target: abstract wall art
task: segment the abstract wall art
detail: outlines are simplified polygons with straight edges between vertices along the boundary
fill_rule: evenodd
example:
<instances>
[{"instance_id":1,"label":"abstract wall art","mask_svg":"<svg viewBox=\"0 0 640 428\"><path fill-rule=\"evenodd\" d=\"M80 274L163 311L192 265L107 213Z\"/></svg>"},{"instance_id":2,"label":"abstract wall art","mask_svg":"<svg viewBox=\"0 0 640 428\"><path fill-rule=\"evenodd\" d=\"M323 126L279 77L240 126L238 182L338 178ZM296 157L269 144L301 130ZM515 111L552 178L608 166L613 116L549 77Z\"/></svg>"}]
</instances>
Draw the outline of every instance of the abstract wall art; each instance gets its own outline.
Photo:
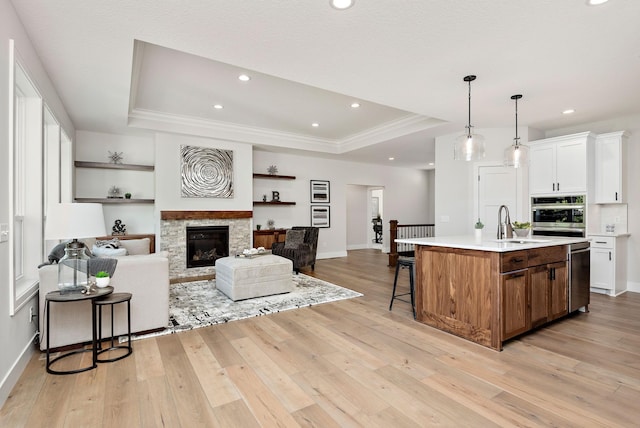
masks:
<instances>
[{"instance_id":1,"label":"abstract wall art","mask_svg":"<svg viewBox=\"0 0 640 428\"><path fill-rule=\"evenodd\" d=\"M233 198L234 194L233 181L233 151L193 146L181 145L181 197L186 198Z\"/></svg>"}]
</instances>

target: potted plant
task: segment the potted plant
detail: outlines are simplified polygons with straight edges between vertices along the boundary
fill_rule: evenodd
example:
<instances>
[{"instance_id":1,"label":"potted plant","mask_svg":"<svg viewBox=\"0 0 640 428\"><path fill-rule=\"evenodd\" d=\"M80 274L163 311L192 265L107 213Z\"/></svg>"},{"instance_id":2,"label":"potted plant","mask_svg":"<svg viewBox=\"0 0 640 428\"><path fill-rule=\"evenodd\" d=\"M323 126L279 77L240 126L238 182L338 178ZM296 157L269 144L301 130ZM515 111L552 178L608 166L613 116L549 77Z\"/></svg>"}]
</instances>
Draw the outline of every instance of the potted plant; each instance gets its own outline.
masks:
<instances>
[{"instance_id":1,"label":"potted plant","mask_svg":"<svg viewBox=\"0 0 640 428\"><path fill-rule=\"evenodd\" d=\"M110 277L108 272L104 271L100 271L95 274L96 279L96 286L102 288L108 286L110 282Z\"/></svg>"},{"instance_id":2,"label":"potted plant","mask_svg":"<svg viewBox=\"0 0 640 428\"><path fill-rule=\"evenodd\" d=\"M525 237L529 234L529 230L531 226L531 222L522 222L514 221L512 224L513 230L516 236L524 238Z\"/></svg>"},{"instance_id":3,"label":"potted plant","mask_svg":"<svg viewBox=\"0 0 640 428\"><path fill-rule=\"evenodd\" d=\"M126 195L124 195L126 199L131 199L132 194L128 192L126 193L124 194Z\"/></svg>"},{"instance_id":4,"label":"potted plant","mask_svg":"<svg viewBox=\"0 0 640 428\"><path fill-rule=\"evenodd\" d=\"M484 224L481 221L479 217L478 220L475 224L474 226L475 232L475 236L476 240L481 240L482 238L482 229L484 228Z\"/></svg>"},{"instance_id":5,"label":"potted plant","mask_svg":"<svg viewBox=\"0 0 640 428\"><path fill-rule=\"evenodd\" d=\"M257 224L256 227L256 228L259 232L261 229L261 224Z\"/></svg>"}]
</instances>

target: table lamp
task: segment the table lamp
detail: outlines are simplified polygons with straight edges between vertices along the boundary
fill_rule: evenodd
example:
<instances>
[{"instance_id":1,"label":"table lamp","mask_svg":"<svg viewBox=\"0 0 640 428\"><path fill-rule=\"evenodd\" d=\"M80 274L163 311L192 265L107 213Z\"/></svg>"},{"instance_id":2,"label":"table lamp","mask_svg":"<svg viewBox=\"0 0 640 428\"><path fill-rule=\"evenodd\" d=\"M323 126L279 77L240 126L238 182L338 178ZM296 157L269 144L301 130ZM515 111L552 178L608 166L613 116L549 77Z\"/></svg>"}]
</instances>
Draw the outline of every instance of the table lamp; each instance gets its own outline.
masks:
<instances>
[{"instance_id":1,"label":"table lamp","mask_svg":"<svg viewBox=\"0 0 640 428\"><path fill-rule=\"evenodd\" d=\"M89 280L88 257L85 250L85 245L77 239L101 236L106 234L102 204L93 203L61 203L51 205L47 212L45 228L45 240L72 240L66 244L65 255L58 261L58 286L61 294L80 292L88 286Z\"/></svg>"}]
</instances>

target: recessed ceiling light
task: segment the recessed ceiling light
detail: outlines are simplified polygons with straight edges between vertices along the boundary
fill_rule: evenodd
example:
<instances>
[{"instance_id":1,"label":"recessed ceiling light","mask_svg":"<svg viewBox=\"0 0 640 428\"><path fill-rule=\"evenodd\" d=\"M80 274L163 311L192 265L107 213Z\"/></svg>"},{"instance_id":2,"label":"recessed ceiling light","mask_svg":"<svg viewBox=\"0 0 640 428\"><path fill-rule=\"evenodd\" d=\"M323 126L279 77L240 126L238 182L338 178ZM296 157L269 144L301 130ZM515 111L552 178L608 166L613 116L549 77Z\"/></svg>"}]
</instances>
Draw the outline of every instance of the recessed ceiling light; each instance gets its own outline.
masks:
<instances>
[{"instance_id":1,"label":"recessed ceiling light","mask_svg":"<svg viewBox=\"0 0 640 428\"><path fill-rule=\"evenodd\" d=\"M319 127L319 123L312 123L312 127Z\"/></svg>"},{"instance_id":2,"label":"recessed ceiling light","mask_svg":"<svg viewBox=\"0 0 640 428\"><path fill-rule=\"evenodd\" d=\"M359 108L360 106L361 105L357 102L355 102L351 104L351 107L354 108Z\"/></svg>"},{"instance_id":3,"label":"recessed ceiling light","mask_svg":"<svg viewBox=\"0 0 640 428\"><path fill-rule=\"evenodd\" d=\"M214 107L214 109L223 109L223 106L220 104L216 104L212 107Z\"/></svg>"},{"instance_id":4,"label":"recessed ceiling light","mask_svg":"<svg viewBox=\"0 0 640 428\"><path fill-rule=\"evenodd\" d=\"M338 10L344 10L349 8L353 6L355 2L355 0L330 0L330 2L329 2L331 6L332 7Z\"/></svg>"},{"instance_id":5,"label":"recessed ceiling light","mask_svg":"<svg viewBox=\"0 0 640 428\"><path fill-rule=\"evenodd\" d=\"M587 0L587 5L592 6L600 5L605 3L609 0Z\"/></svg>"},{"instance_id":6,"label":"recessed ceiling light","mask_svg":"<svg viewBox=\"0 0 640 428\"><path fill-rule=\"evenodd\" d=\"M389 157L388 160L392 161L396 158L393 157Z\"/></svg>"},{"instance_id":7,"label":"recessed ceiling light","mask_svg":"<svg viewBox=\"0 0 640 428\"><path fill-rule=\"evenodd\" d=\"M562 114L569 115L567 114L572 114L576 111L573 109L567 109L562 112Z\"/></svg>"},{"instance_id":8,"label":"recessed ceiling light","mask_svg":"<svg viewBox=\"0 0 640 428\"><path fill-rule=\"evenodd\" d=\"M251 77L245 74L242 74L238 76L238 79L245 82L251 80Z\"/></svg>"}]
</instances>

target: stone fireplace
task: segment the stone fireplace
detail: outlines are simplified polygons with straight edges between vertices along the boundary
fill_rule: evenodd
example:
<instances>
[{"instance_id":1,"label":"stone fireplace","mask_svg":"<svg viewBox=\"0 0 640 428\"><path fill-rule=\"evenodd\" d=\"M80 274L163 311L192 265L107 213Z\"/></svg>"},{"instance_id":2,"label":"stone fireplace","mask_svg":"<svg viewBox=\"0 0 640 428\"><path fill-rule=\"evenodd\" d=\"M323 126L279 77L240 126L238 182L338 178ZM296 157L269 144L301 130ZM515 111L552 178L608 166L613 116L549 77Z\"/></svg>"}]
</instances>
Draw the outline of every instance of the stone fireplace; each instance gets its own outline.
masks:
<instances>
[{"instance_id":1,"label":"stone fireplace","mask_svg":"<svg viewBox=\"0 0 640 428\"><path fill-rule=\"evenodd\" d=\"M210 277L215 273L215 266L197 263L192 267L188 267L189 263L188 259L194 255L188 256L189 249L186 240L188 230L199 234L206 228L212 228L218 230L226 229L228 239L226 255L233 255L247 248L251 248L252 236L251 225L252 211L161 211L160 242L160 250L169 252L169 275L171 280L178 280L187 278ZM212 247L208 249L198 246L193 248L195 252L199 249L201 253L212 251ZM223 251L224 244L218 244L215 257L220 257L219 253ZM207 237L202 240L207 241Z\"/></svg>"}]
</instances>

